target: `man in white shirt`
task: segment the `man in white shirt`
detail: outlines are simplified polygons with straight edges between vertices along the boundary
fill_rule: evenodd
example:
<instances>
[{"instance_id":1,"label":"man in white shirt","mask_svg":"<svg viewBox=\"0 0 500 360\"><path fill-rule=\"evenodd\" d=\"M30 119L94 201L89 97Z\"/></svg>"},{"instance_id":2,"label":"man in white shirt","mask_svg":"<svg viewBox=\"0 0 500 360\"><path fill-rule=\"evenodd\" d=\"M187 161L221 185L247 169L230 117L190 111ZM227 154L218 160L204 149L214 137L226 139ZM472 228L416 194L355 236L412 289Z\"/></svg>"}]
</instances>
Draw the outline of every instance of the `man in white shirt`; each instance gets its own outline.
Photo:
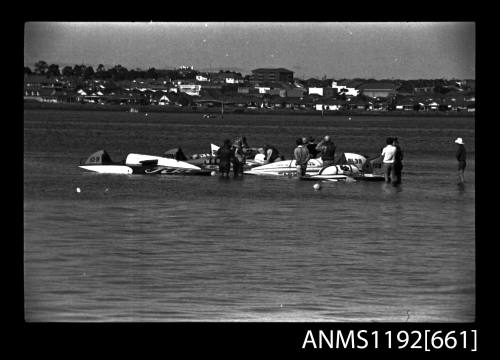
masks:
<instances>
[{"instance_id":1,"label":"man in white shirt","mask_svg":"<svg viewBox=\"0 0 500 360\"><path fill-rule=\"evenodd\" d=\"M390 183L391 179L396 179L394 169L394 161L397 148L393 144L392 146L393 140L390 136L386 140L386 146L382 149L383 163L383 168L385 181Z\"/></svg>"}]
</instances>

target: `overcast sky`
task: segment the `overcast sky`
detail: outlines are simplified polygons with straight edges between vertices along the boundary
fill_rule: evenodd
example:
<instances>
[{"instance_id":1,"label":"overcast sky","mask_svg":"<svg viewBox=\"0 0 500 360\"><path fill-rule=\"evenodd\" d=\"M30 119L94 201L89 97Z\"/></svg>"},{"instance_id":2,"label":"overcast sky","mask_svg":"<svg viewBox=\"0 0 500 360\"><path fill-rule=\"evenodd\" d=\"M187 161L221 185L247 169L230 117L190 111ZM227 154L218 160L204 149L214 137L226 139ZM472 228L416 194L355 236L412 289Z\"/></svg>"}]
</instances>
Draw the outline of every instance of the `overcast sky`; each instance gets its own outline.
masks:
<instances>
[{"instance_id":1,"label":"overcast sky","mask_svg":"<svg viewBox=\"0 0 500 360\"><path fill-rule=\"evenodd\" d=\"M32 67L36 61L41 60L62 66L80 64L96 66L101 63L107 66L122 65L129 69L140 68L145 70L151 67L166 69L183 65L192 66L196 69L234 69L246 75L253 69L261 67L283 67L294 71L296 77L321 77L325 75L329 78L393 78L398 79L441 78L475 78L475 24L471 22L375 23L349 22L329 23L322 22L300 23L239 23L217 22L175 23L99 23L31 22L25 24L24 49L24 65Z\"/></svg>"}]
</instances>

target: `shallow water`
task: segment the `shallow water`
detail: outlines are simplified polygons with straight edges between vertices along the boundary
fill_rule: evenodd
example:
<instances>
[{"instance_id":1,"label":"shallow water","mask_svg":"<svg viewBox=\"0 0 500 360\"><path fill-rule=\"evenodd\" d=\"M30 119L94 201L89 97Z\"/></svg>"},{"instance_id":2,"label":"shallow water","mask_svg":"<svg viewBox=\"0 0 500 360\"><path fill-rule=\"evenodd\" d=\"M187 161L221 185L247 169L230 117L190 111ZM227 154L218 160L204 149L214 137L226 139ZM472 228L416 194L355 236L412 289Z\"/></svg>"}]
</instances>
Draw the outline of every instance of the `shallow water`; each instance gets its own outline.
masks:
<instances>
[{"instance_id":1,"label":"shallow water","mask_svg":"<svg viewBox=\"0 0 500 360\"><path fill-rule=\"evenodd\" d=\"M27 321L386 321L461 322L475 320L475 231L474 118L432 118L328 117L237 115L227 114L224 119L203 119L197 114L147 114L26 110L24 121L24 242L25 316ZM209 152L210 143L221 143L224 138L245 135L252 147L272 143L290 159L296 137L312 135L318 137L328 133L334 138L339 152L347 151L376 156L387 135L397 135L405 153L403 185L396 187L382 183L323 183L320 191L313 191L313 183L294 179L245 176L239 179L212 177L105 175L87 173L77 167L79 160L104 147L115 161L131 152L159 155L170 148L181 146L186 154ZM468 153L465 187L456 186L455 137L464 137Z\"/></svg>"}]
</instances>

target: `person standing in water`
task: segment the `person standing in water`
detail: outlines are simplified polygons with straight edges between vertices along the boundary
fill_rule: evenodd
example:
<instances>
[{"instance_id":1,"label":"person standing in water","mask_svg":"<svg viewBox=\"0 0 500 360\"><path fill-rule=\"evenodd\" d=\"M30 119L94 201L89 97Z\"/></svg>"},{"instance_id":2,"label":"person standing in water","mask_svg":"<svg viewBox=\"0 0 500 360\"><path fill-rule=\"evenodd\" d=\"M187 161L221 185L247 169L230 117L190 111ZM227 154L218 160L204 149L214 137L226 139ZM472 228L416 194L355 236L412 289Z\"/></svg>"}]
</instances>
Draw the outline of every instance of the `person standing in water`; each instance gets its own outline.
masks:
<instances>
[{"instance_id":1,"label":"person standing in water","mask_svg":"<svg viewBox=\"0 0 500 360\"><path fill-rule=\"evenodd\" d=\"M317 153L318 153L316 149L317 143L316 145L315 140L313 136L310 136L306 145L311 157L313 159L317 157Z\"/></svg>"},{"instance_id":2,"label":"person standing in water","mask_svg":"<svg viewBox=\"0 0 500 360\"><path fill-rule=\"evenodd\" d=\"M385 181L386 183L391 182L391 179L395 179L394 162L395 158L396 148L393 144L393 139L389 136L386 140L386 146L382 150L381 156L383 156L383 169Z\"/></svg>"},{"instance_id":3,"label":"person standing in water","mask_svg":"<svg viewBox=\"0 0 500 360\"><path fill-rule=\"evenodd\" d=\"M399 146L398 138L394 136L392 145L396 148L394 159L394 175L395 179L393 179L393 183L397 184L401 184L402 179L402 175L403 163L402 164L403 156L403 152L400 145Z\"/></svg>"},{"instance_id":4,"label":"person standing in water","mask_svg":"<svg viewBox=\"0 0 500 360\"><path fill-rule=\"evenodd\" d=\"M237 143L233 146L234 156L232 160L233 162L233 169L234 177L238 177L239 175L243 175L243 171L246 160L246 157L244 152L240 143Z\"/></svg>"},{"instance_id":5,"label":"person standing in water","mask_svg":"<svg viewBox=\"0 0 500 360\"><path fill-rule=\"evenodd\" d=\"M465 181L464 176L464 171L466 167L466 151L464 143L462 138L458 137L455 141L457 145L456 158L458 162L458 174L459 184L464 184Z\"/></svg>"},{"instance_id":6,"label":"person standing in water","mask_svg":"<svg viewBox=\"0 0 500 360\"><path fill-rule=\"evenodd\" d=\"M297 173L298 178L302 177L306 174L307 164L310 158L310 155L308 150L306 146L303 142L303 139L299 138L296 141L297 146L294 151L294 157L296 161Z\"/></svg>"},{"instance_id":7,"label":"person standing in water","mask_svg":"<svg viewBox=\"0 0 500 360\"><path fill-rule=\"evenodd\" d=\"M231 148L231 140L226 139L222 147L217 150L217 156L219 160L219 171L222 177L229 177L230 170L232 161L233 163L234 153Z\"/></svg>"}]
</instances>

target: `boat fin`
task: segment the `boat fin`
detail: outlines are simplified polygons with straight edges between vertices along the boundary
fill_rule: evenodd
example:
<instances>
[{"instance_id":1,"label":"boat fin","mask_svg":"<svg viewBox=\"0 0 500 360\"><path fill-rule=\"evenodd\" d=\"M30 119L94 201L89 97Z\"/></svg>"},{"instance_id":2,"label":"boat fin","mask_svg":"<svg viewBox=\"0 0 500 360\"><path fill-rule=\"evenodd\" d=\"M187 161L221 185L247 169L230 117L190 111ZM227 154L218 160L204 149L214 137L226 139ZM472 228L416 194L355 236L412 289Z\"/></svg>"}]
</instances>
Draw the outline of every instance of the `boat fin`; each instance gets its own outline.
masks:
<instances>
[{"instance_id":1,"label":"boat fin","mask_svg":"<svg viewBox=\"0 0 500 360\"><path fill-rule=\"evenodd\" d=\"M90 155L84 163L86 165L106 165L113 164L113 162L110 157L108 153L104 150L99 150Z\"/></svg>"}]
</instances>

